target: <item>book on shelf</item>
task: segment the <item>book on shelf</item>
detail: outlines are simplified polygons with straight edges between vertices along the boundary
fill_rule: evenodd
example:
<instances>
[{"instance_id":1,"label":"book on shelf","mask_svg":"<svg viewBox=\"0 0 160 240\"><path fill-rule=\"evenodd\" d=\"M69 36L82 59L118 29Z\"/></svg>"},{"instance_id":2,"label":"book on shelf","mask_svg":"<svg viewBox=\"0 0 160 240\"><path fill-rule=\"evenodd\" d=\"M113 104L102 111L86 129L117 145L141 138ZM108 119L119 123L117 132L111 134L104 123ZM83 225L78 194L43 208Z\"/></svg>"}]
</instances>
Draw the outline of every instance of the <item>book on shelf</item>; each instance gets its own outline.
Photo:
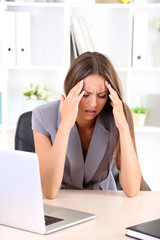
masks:
<instances>
[{"instance_id":1,"label":"book on shelf","mask_svg":"<svg viewBox=\"0 0 160 240\"><path fill-rule=\"evenodd\" d=\"M160 239L160 218L150 221L146 222L136 225L129 227L125 228L127 229L127 233L126 236L127 236L138 239L145 240L155 240Z\"/></svg>"},{"instance_id":2,"label":"book on shelf","mask_svg":"<svg viewBox=\"0 0 160 240\"><path fill-rule=\"evenodd\" d=\"M71 17L71 33L73 48L75 56L75 59L77 54L78 56L83 53L87 51L95 51L94 45L86 22L85 18L81 17Z\"/></svg>"},{"instance_id":3,"label":"book on shelf","mask_svg":"<svg viewBox=\"0 0 160 240\"><path fill-rule=\"evenodd\" d=\"M72 25L70 29L71 35L72 44L74 57L75 58L79 57L78 56L78 51L75 39L74 32L73 33L73 28Z\"/></svg>"},{"instance_id":4,"label":"book on shelf","mask_svg":"<svg viewBox=\"0 0 160 240\"><path fill-rule=\"evenodd\" d=\"M2 124L2 93L0 91L0 124Z\"/></svg>"}]
</instances>

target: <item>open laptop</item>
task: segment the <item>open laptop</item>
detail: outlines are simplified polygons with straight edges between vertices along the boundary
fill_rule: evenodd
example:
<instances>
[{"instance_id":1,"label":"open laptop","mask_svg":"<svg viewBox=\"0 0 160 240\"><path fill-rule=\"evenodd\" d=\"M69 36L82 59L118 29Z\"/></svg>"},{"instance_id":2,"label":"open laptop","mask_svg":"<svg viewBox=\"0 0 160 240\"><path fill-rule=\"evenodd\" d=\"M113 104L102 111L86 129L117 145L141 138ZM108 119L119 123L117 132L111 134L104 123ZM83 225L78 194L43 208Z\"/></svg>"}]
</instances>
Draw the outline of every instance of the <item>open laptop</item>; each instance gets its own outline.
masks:
<instances>
[{"instance_id":1,"label":"open laptop","mask_svg":"<svg viewBox=\"0 0 160 240\"><path fill-rule=\"evenodd\" d=\"M51 205L47 205L43 204L43 200L41 186L38 157L35 153L26 152L22 151L10 150L0 150L0 224L14 227L42 234L46 234L60 230L71 226L94 218L96 216L93 214L79 211L60 207Z\"/></svg>"}]
</instances>

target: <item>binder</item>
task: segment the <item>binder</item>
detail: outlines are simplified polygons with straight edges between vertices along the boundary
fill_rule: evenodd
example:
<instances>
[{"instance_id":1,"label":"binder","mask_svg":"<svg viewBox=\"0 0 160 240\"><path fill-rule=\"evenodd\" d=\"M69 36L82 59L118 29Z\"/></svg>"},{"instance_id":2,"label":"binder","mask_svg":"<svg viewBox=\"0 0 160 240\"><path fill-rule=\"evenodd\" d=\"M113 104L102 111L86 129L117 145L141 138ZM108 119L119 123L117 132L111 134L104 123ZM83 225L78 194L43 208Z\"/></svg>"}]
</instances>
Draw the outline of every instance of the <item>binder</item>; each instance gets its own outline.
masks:
<instances>
[{"instance_id":1,"label":"binder","mask_svg":"<svg viewBox=\"0 0 160 240\"><path fill-rule=\"evenodd\" d=\"M87 24L85 20L85 18L81 17L78 18L81 28L82 28L83 35L85 39L87 50L93 52L91 51L95 51L94 45L90 34L89 31Z\"/></svg>"},{"instance_id":2,"label":"binder","mask_svg":"<svg viewBox=\"0 0 160 240\"><path fill-rule=\"evenodd\" d=\"M148 24L148 17L147 13L135 13L134 20L134 25L133 42L133 67L145 67L146 65L147 46L147 42Z\"/></svg>"},{"instance_id":3,"label":"binder","mask_svg":"<svg viewBox=\"0 0 160 240\"><path fill-rule=\"evenodd\" d=\"M74 58L77 58L78 56L78 51L75 39L74 32L73 33L73 28L72 25L70 29L71 35L71 37L73 49Z\"/></svg>"},{"instance_id":4,"label":"binder","mask_svg":"<svg viewBox=\"0 0 160 240\"><path fill-rule=\"evenodd\" d=\"M85 41L81 27L79 23L78 18L74 17L72 17L72 23L74 34L77 47L78 51L78 55L82 54L82 53L87 51L87 47Z\"/></svg>"},{"instance_id":5,"label":"binder","mask_svg":"<svg viewBox=\"0 0 160 240\"><path fill-rule=\"evenodd\" d=\"M30 17L30 13L28 12L16 12L16 44L17 54L16 61L18 66L29 65L31 64L31 36Z\"/></svg>"},{"instance_id":6,"label":"binder","mask_svg":"<svg viewBox=\"0 0 160 240\"><path fill-rule=\"evenodd\" d=\"M157 219L150 221L139 224L125 228L127 229L127 236L132 237L137 239L152 240L160 239L160 218L158 219Z\"/></svg>"},{"instance_id":7,"label":"binder","mask_svg":"<svg viewBox=\"0 0 160 240\"><path fill-rule=\"evenodd\" d=\"M72 17L71 20L71 30L73 27L73 33L75 40L76 46L78 50L78 55L79 55L87 51L94 51L94 47L93 44L88 28L87 24L84 18L80 17ZM72 32L71 33L72 35Z\"/></svg>"},{"instance_id":8,"label":"binder","mask_svg":"<svg viewBox=\"0 0 160 240\"><path fill-rule=\"evenodd\" d=\"M1 41L2 49L2 64L6 65L7 66L14 66L16 63L16 39L15 32L16 28L15 21L15 12L4 12L1 19L3 19L2 30L2 43Z\"/></svg>"}]
</instances>

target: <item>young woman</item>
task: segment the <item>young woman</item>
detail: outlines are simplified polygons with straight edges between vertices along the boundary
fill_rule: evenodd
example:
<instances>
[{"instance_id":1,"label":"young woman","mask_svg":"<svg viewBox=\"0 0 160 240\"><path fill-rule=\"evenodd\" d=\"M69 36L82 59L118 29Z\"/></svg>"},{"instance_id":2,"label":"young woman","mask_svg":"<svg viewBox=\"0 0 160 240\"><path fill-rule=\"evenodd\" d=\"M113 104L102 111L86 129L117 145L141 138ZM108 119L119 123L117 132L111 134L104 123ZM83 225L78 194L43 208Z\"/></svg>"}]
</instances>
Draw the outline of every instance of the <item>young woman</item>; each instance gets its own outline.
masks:
<instances>
[{"instance_id":1,"label":"young woman","mask_svg":"<svg viewBox=\"0 0 160 240\"><path fill-rule=\"evenodd\" d=\"M127 106L123 101L119 78L112 64L107 57L97 52L86 52L78 57L72 64L65 78L64 87L66 97L62 95L61 100L48 103L34 109L32 116L32 124L34 133L35 147L39 159L42 187L43 194L48 198L54 198L58 192L59 188L115 190L116 186L112 173L113 162L115 162L119 170L119 180L122 188L125 194L130 197L134 197L139 192L141 183L143 183L139 162L136 151L133 124L131 112Z\"/></svg>"}]
</instances>

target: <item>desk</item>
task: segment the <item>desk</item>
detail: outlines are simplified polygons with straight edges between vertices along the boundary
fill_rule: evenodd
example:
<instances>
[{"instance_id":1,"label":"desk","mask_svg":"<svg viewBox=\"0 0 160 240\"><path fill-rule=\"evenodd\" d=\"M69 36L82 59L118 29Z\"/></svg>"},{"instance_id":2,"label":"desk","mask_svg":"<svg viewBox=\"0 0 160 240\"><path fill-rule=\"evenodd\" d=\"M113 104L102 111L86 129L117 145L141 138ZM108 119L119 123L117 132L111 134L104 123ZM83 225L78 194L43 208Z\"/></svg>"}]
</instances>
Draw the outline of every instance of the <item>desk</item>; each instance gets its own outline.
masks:
<instances>
[{"instance_id":1,"label":"desk","mask_svg":"<svg viewBox=\"0 0 160 240\"><path fill-rule=\"evenodd\" d=\"M0 225L0 239L5 240L58 240L81 240L79 239L88 240L103 240L107 239L111 240L132 239L125 236L126 230L124 229L128 226L151 220L156 218L160 218L160 192L140 192L137 197L133 198L127 198L122 191L114 191L76 190L60 190L55 200L44 199L45 203L71 208L79 210L91 212L96 214L96 218L87 222L82 223L48 235L41 235L28 232Z\"/></svg>"}]
</instances>

